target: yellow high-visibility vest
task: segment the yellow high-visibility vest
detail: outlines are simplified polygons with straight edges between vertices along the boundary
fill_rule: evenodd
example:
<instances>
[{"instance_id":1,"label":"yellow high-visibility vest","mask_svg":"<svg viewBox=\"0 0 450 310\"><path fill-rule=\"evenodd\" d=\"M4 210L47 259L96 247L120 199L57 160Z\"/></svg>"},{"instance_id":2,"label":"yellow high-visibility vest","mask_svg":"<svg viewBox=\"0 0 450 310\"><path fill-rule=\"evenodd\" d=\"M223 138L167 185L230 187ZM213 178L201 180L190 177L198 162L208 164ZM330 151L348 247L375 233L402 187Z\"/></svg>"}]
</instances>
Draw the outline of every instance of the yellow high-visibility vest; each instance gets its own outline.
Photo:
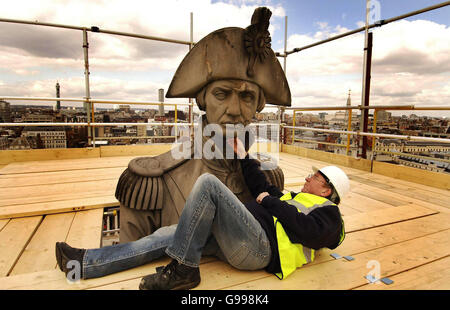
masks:
<instances>
[{"instance_id":1,"label":"yellow high-visibility vest","mask_svg":"<svg viewBox=\"0 0 450 310\"><path fill-rule=\"evenodd\" d=\"M274 274L280 279L284 279L298 268L305 264L313 261L315 253L314 249L309 248L299 243L293 243L291 242L282 225L274 215L274 219L281 269L281 273ZM291 205L295 206L300 213L308 214L315 209L326 206L333 205L337 207L334 203L323 197L307 193L299 193L293 199L291 193L287 193L280 198L280 200L285 201ZM345 230L343 221L341 217L342 225L342 229L339 244L341 244L345 237Z\"/></svg>"}]
</instances>

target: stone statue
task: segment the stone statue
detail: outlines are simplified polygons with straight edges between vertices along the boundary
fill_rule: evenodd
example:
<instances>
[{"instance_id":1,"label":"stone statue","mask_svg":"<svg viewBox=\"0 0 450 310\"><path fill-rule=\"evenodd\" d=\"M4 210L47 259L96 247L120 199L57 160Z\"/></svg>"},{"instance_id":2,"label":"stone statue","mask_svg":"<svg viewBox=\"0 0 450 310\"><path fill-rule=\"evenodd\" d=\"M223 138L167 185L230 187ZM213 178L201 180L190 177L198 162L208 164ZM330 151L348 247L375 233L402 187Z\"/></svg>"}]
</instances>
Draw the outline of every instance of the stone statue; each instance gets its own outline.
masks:
<instances>
[{"instance_id":1,"label":"stone statue","mask_svg":"<svg viewBox=\"0 0 450 310\"><path fill-rule=\"evenodd\" d=\"M252 17L251 25L245 29L233 27L216 30L200 40L185 57L176 72L166 95L169 98L195 98L199 109L206 112L200 125L204 127L210 124L217 124L223 131L219 139L229 134L227 125L238 125L247 126L255 114L263 109L266 102L282 106L290 106L291 102L290 90L284 73L271 47L271 39L268 30L271 11L265 7L256 9ZM120 243L132 241L148 235L160 227L177 223L187 198L197 178L202 174L207 172L216 175L243 202L252 198L243 178L239 161L235 158L217 156L210 158L194 156L195 146L187 150L190 157L177 158L172 151L153 157L141 157L133 159L120 177L116 190L116 197L120 202ZM281 169L277 168L264 171L269 182L276 185L282 190L284 186L284 178ZM216 155L225 154L226 143L211 146ZM248 151L252 141L251 135L247 134L245 146ZM209 140L202 136L200 146ZM191 146L193 141L184 145Z\"/></svg>"}]
</instances>

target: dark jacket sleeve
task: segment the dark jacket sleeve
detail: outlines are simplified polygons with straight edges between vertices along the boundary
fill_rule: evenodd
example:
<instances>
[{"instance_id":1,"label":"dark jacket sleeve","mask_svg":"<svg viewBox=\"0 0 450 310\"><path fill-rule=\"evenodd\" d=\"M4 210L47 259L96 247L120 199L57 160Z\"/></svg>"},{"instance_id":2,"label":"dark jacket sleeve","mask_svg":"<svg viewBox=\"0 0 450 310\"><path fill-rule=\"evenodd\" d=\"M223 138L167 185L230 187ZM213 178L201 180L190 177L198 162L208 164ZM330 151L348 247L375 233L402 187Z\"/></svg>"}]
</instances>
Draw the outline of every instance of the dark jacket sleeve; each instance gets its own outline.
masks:
<instances>
[{"instance_id":1,"label":"dark jacket sleeve","mask_svg":"<svg viewBox=\"0 0 450 310\"><path fill-rule=\"evenodd\" d=\"M264 174L260 169L260 165L256 160L251 158L247 155L245 159L240 160L242 170L246 184L255 200L259 194L263 192L267 192L271 195L277 197L283 196L283 194L276 186L269 184Z\"/></svg>"},{"instance_id":2,"label":"dark jacket sleeve","mask_svg":"<svg viewBox=\"0 0 450 310\"><path fill-rule=\"evenodd\" d=\"M321 207L311 211L308 215L298 212L297 208L275 197L268 196L263 199L261 204L274 216L278 219L282 225L291 242L296 243L300 243L312 249L318 249L326 247L331 249L336 247L339 243L342 226L340 213L338 207L334 205Z\"/></svg>"}]
</instances>

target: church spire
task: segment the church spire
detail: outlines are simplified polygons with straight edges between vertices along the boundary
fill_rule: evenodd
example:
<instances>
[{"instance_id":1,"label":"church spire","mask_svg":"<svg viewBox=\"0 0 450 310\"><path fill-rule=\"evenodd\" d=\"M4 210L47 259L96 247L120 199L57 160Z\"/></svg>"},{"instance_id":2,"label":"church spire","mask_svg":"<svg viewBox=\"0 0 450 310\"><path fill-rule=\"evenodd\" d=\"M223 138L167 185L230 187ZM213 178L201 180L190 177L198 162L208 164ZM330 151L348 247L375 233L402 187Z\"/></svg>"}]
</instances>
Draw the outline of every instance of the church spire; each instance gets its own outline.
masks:
<instances>
[{"instance_id":1,"label":"church spire","mask_svg":"<svg viewBox=\"0 0 450 310\"><path fill-rule=\"evenodd\" d=\"M347 105L346 103L347 106L351 106L351 89L349 89L347 101Z\"/></svg>"}]
</instances>

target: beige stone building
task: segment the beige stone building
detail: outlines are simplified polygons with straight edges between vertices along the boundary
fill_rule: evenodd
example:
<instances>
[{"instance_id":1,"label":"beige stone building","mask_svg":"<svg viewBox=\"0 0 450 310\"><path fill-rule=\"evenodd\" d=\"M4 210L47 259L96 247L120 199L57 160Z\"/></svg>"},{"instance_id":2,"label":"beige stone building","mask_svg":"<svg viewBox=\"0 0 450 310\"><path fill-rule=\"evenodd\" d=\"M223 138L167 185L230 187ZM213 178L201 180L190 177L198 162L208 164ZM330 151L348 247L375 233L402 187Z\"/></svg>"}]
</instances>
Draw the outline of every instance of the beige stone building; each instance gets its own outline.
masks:
<instances>
[{"instance_id":1,"label":"beige stone building","mask_svg":"<svg viewBox=\"0 0 450 310\"><path fill-rule=\"evenodd\" d=\"M22 136L27 137L37 137L39 136L43 143L44 148L48 149L49 148L67 148L67 140L66 133L63 127L52 127L48 126L48 127L39 126L35 127L25 128L22 132Z\"/></svg>"}]
</instances>

